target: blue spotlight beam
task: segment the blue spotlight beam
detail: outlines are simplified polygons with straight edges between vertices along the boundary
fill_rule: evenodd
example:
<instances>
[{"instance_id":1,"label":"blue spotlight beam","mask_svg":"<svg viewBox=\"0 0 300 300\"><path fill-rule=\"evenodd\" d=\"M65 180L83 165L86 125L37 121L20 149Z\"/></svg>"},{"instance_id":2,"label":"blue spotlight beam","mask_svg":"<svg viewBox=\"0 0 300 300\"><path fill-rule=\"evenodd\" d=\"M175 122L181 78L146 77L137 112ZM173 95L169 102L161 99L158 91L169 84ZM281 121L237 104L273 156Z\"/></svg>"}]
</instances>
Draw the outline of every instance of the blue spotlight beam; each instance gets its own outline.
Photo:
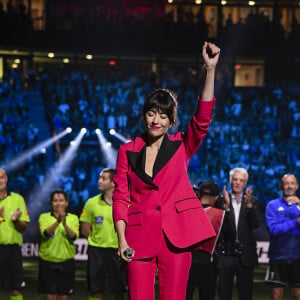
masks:
<instances>
[{"instance_id":1,"label":"blue spotlight beam","mask_svg":"<svg viewBox=\"0 0 300 300\"><path fill-rule=\"evenodd\" d=\"M71 130L67 129L56 135L38 144L30 149L25 151L4 164L4 167L8 174L9 173L19 168L25 164L28 160L37 155L41 153L41 150L48 147L53 144L58 140L70 132L70 131Z\"/></svg>"},{"instance_id":2,"label":"blue spotlight beam","mask_svg":"<svg viewBox=\"0 0 300 300\"><path fill-rule=\"evenodd\" d=\"M49 194L57 183L61 176L65 174L75 157L76 152L80 145L85 134L85 132L81 131L80 132L61 157L56 163L54 168L48 172L43 183L42 187L36 186L35 185L31 200L29 203L28 208L31 217L33 217L40 213L41 207L45 206L44 200L49 198Z\"/></svg>"},{"instance_id":3,"label":"blue spotlight beam","mask_svg":"<svg viewBox=\"0 0 300 300\"><path fill-rule=\"evenodd\" d=\"M101 132L102 131L98 131L97 134L98 139L99 141L100 149L105 159L106 165L108 167L115 168L116 164L117 155L117 151L111 147L106 139Z\"/></svg>"},{"instance_id":4,"label":"blue spotlight beam","mask_svg":"<svg viewBox=\"0 0 300 300\"><path fill-rule=\"evenodd\" d=\"M116 132L113 134L117 139L118 139L124 143L126 143L130 141L129 139L128 139L122 135Z\"/></svg>"},{"instance_id":5,"label":"blue spotlight beam","mask_svg":"<svg viewBox=\"0 0 300 300\"><path fill-rule=\"evenodd\" d=\"M110 128L109 133L114 136L122 142L125 143L129 142L130 140L125 137L117 132L115 129L111 129Z\"/></svg>"}]
</instances>

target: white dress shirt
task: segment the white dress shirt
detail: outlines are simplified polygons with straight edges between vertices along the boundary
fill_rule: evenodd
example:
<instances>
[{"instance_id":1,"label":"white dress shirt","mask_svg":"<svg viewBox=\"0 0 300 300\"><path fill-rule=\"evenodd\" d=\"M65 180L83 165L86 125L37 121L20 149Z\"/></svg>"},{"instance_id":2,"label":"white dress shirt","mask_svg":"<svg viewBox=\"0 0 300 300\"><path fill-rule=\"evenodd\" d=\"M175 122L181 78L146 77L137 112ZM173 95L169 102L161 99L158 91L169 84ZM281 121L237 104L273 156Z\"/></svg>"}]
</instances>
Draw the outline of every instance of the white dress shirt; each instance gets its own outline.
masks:
<instances>
[{"instance_id":1,"label":"white dress shirt","mask_svg":"<svg viewBox=\"0 0 300 300\"><path fill-rule=\"evenodd\" d=\"M236 230L238 226L238 223L240 211L242 200L243 195L242 195L238 198L237 199L234 195L230 195L232 196L232 205L234 210L235 220Z\"/></svg>"}]
</instances>

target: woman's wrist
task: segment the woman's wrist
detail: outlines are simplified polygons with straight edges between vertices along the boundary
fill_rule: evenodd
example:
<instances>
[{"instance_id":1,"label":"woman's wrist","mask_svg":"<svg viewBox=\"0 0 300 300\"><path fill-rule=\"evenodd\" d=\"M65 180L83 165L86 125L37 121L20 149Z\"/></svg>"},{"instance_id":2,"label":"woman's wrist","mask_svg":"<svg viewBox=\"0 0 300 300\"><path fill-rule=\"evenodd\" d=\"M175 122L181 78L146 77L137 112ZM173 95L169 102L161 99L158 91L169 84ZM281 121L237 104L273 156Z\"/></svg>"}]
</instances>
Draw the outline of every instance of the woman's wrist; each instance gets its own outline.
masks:
<instances>
[{"instance_id":1,"label":"woman's wrist","mask_svg":"<svg viewBox=\"0 0 300 300\"><path fill-rule=\"evenodd\" d=\"M216 68L216 64L210 63L204 63L203 68L207 70L211 69L215 69Z\"/></svg>"}]
</instances>

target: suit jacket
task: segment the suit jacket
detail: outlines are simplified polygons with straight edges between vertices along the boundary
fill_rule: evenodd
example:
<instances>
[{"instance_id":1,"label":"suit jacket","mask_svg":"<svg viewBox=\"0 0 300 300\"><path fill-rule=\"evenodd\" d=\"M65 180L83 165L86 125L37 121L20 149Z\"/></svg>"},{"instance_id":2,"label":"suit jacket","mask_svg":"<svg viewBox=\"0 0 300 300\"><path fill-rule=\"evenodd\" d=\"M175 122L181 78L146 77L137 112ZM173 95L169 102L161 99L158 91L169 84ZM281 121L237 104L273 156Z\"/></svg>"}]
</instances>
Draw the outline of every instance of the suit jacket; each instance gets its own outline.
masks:
<instances>
[{"instance_id":1,"label":"suit jacket","mask_svg":"<svg viewBox=\"0 0 300 300\"><path fill-rule=\"evenodd\" d=\"M206 102L198 99L198 108L190 122L186 133L178 132L172 135L166 134L159 150L153 169L153 177L148 176L145 172L145 159L146 151L145 134L128 143L120 146L114 179L116 185L113 196L113 215L115 224L118 220L124 220L126 224L126 238L129 246L135 250L135 258L145 258L154 256L159 252L162 235L162 231L169 242L181 251L204 240L215 236L215 232L190 184L187 172L188 162L191 156L196 152L208 130L215 101Z\"/></svg>"},{"instance_id":2,"label":"suit jacket","mask_svg":"<svg viewBox=\"0 0 300 300\"><path fill-rule=\"evenodd\" d=\"M256 241L253 235L253 230L258 228L260 224L260 218L259 207L257 198L252 196L251 200L252 204L252 208L247 208L245 204L245 200L243 195L240 211L238 223L237 228L235 224L235 219L234 210L232 204L232 199L230 193L230 202L229 211L225 213L227 214L227 220L226 225L224 222L218 241L219 244L223 241L229 242L233 242L237 240L243 245L243 249L240 258L242 264L246 266L253 266L257 264L258 260L256 245ZM221 198L221 202L225 200Z\"/></svg>"}]
</instances>

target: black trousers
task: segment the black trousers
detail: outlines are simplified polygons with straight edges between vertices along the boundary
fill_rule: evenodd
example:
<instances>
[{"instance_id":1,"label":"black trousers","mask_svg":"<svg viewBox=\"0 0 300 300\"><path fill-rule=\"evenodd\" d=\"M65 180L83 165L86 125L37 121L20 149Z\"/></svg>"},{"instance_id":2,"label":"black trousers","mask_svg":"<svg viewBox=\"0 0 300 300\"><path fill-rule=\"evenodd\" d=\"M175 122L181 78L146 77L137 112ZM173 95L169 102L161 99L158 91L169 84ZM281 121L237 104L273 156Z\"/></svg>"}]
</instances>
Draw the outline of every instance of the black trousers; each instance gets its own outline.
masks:
<instances>
[{"instance_id":1,"label":"black trousers","mask_svg":"<svg viewBox=\"0 0 300 300\"><path fill-rule=\"evenodd\" d=\"M202 262L196 263L193 262L190 269L189 273L189 277L187 287L186 296L186 300L192 300L194 292L197 288L199 296L198 300L213 300L215 299L217 280L217 274L216 263L214 262L200 263Z\"/></svg>"},{"instance_id":2,"label":"black trousers","mask_svg":"<svg viewBox=\"0 0 300 300\"><path fill-rule=\"evenodd\" d=\"M218 257L217 261L219 280L219 288L218 292L220 300L232 300L232 292L233 288L234 278L236 275L236 282L239 300L252 300L253 294L253 284L254 266L246 266L241 263L239 258L231 256L226 256L222 257Z\"/></svg>"}]
</instances>

